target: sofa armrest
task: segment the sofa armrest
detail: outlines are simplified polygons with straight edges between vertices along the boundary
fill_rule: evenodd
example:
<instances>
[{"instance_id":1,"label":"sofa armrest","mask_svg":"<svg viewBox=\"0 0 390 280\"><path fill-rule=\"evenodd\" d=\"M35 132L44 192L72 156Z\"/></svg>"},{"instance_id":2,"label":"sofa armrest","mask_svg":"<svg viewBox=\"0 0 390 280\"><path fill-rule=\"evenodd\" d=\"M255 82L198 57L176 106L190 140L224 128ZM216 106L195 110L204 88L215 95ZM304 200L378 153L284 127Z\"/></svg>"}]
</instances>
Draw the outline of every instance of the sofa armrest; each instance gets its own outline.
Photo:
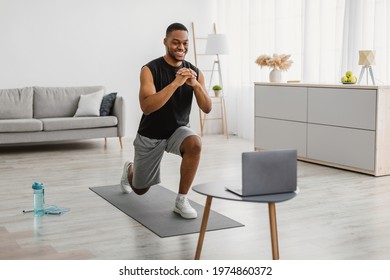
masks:
<instances>
[{"instance_id":1,"label":"sofa armrest","mask_svg":"<svg viewBox=\"0 0 390 280\"><path fill-rule=\"evenodd\" d=\"M117 117L118 121L118 136L120 137L124 137L125 135L126 119L126 115L125 102L123 97L121 96L117 96L113 107L113 115Z\"/></svg>"}]
</instances>

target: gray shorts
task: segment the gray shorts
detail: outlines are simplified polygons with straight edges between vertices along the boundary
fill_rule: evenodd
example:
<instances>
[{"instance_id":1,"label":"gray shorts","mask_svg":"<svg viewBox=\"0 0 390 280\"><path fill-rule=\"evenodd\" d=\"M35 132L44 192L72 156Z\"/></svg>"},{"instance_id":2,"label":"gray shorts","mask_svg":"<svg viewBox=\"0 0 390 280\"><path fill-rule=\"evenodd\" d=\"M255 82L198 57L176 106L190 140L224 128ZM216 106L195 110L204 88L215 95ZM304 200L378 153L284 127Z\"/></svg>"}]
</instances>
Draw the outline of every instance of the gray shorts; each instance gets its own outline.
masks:
<instances>
[{"instance_id":1,"label":"gray shorts","mask_svg":"<svg viewBox=\"0 0 390 280\"><path fill-rule=\"evenodd\" d=\"M134 142L134 170L132 184L134 188L140 189L149 187L160 183L160 165L164 152L172 153L181 156L180 148L182 143L187 136L198 135L192 130L184 125L175 131L169 139L152 139L139 135L138 132Z\"/></svg>"}]
</instances>

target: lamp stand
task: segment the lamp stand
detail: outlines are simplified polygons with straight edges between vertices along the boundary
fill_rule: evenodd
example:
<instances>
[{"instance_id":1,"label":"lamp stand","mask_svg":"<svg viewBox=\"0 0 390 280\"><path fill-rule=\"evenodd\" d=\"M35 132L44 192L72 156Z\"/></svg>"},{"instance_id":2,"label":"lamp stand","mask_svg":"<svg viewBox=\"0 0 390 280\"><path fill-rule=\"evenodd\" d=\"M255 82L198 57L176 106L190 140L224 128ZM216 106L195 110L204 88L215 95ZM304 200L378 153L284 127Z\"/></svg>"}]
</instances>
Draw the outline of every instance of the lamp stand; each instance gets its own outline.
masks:
<instances>
[{"instance_id":1,"label":"lamp stand","mask_svg":"<svg viewBox=\"0 0 390 280\"><path fill-rule=\"evenodd\" d=\"M219 83L222 87L222 91L224 89L222 79L221 66L219 58L219 56L217 53L217 58L218 59L214 60L212 68L211 73L209 84L209 88L211 89L212 84L213 80L213 76L215 69L216 65L218 67Z\"/></svg>"},{"instance_id":2,"label":"lamp stand","mask_svg":"<svg viewBox=\"0 0 390 280\"><path fill-rule=\"evenodd\" d=\"M364 73L365 72L366 72L366 76L367 84L368 86L368 82L369 78L368 79L369 72L371 77L372 83L374 85L375 85L375 81L372 69L372 66L370 65L364 65L361 70L358 82L359 85L363 77Z\"/></svg>"},{"instance_id":3,"label":"lamp stand","mask_svg":"<svg viewBox=\"0 0 390 280\"><path fill-rule=\"evenodd\" d=\"M221 117L211 118L208 119L210 120L221 119L222 123L222 133L226 135L227 139L229 134L228 132L226 114L226 108L224 96L224 88L222 78L221 65L218 53L216 56L217 58L214 60L211 72L209 83L209 89L213 88L212 87L214 70L215 71L216 71L215 67L218 67L218 70L219 82L218 82L222 88L222 94L218 97L219 101L221 108ZM203 118L201 118L201 134L203 137L203 130L205 123L207 119L207 114L203 114Z\"/></svg>"}]
</instances>

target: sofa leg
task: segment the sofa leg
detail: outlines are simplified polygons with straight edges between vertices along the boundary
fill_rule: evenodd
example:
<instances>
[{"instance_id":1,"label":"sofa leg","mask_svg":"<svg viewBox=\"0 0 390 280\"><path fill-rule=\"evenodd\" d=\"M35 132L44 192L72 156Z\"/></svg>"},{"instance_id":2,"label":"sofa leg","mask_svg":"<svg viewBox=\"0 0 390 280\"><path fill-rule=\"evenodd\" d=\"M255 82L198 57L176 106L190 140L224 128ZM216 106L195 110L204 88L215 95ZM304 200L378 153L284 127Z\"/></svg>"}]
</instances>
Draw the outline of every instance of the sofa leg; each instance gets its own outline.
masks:
<instances>
[{"instance_id":1,"label":"sofa leg","mask_svg":"<svg viewBox=\"0 0 390 280\"><path fill-rule=\"evenodd\" d=\"M119 137L119 140L120 144L122 150L123 148L123 137Z\"/></svg>"}]
</instances>

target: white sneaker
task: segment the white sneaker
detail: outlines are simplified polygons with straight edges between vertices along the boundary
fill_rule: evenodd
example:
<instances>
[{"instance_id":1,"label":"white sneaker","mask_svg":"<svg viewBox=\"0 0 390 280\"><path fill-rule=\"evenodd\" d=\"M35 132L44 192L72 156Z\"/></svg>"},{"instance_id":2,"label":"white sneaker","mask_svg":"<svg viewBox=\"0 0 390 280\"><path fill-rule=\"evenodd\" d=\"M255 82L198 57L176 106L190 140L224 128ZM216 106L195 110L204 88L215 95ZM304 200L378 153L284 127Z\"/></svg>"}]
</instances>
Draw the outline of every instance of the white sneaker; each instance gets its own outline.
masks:
<instances>
[{"instance_id":1,"label":"white sneaker","mask_svg":"<svg viewBox=\"0 0 390 280\"><path fill-rule=\"evenodd\" d=\"M130 186L128 179L128 172L130 165L134 164L133 163L129 161L126 161L123 168L123 171L120 183L122 192L125 193L130 193L132 192L132 188Z\"/></svg>"},{"instance_id":2,"label":"white sneaker","mask_svg":"<svg viewBox=\"0 0 390 280\"><path fill-rule=\"evenodd\" d=\"M187 197L186 196L182 196L181 198L176 200L175 206L174 208L174 212L180 214L183 218L188 219L192 219L197 218L197 213L195 209L191 207Z\"/></svg>"}]
</instances>

